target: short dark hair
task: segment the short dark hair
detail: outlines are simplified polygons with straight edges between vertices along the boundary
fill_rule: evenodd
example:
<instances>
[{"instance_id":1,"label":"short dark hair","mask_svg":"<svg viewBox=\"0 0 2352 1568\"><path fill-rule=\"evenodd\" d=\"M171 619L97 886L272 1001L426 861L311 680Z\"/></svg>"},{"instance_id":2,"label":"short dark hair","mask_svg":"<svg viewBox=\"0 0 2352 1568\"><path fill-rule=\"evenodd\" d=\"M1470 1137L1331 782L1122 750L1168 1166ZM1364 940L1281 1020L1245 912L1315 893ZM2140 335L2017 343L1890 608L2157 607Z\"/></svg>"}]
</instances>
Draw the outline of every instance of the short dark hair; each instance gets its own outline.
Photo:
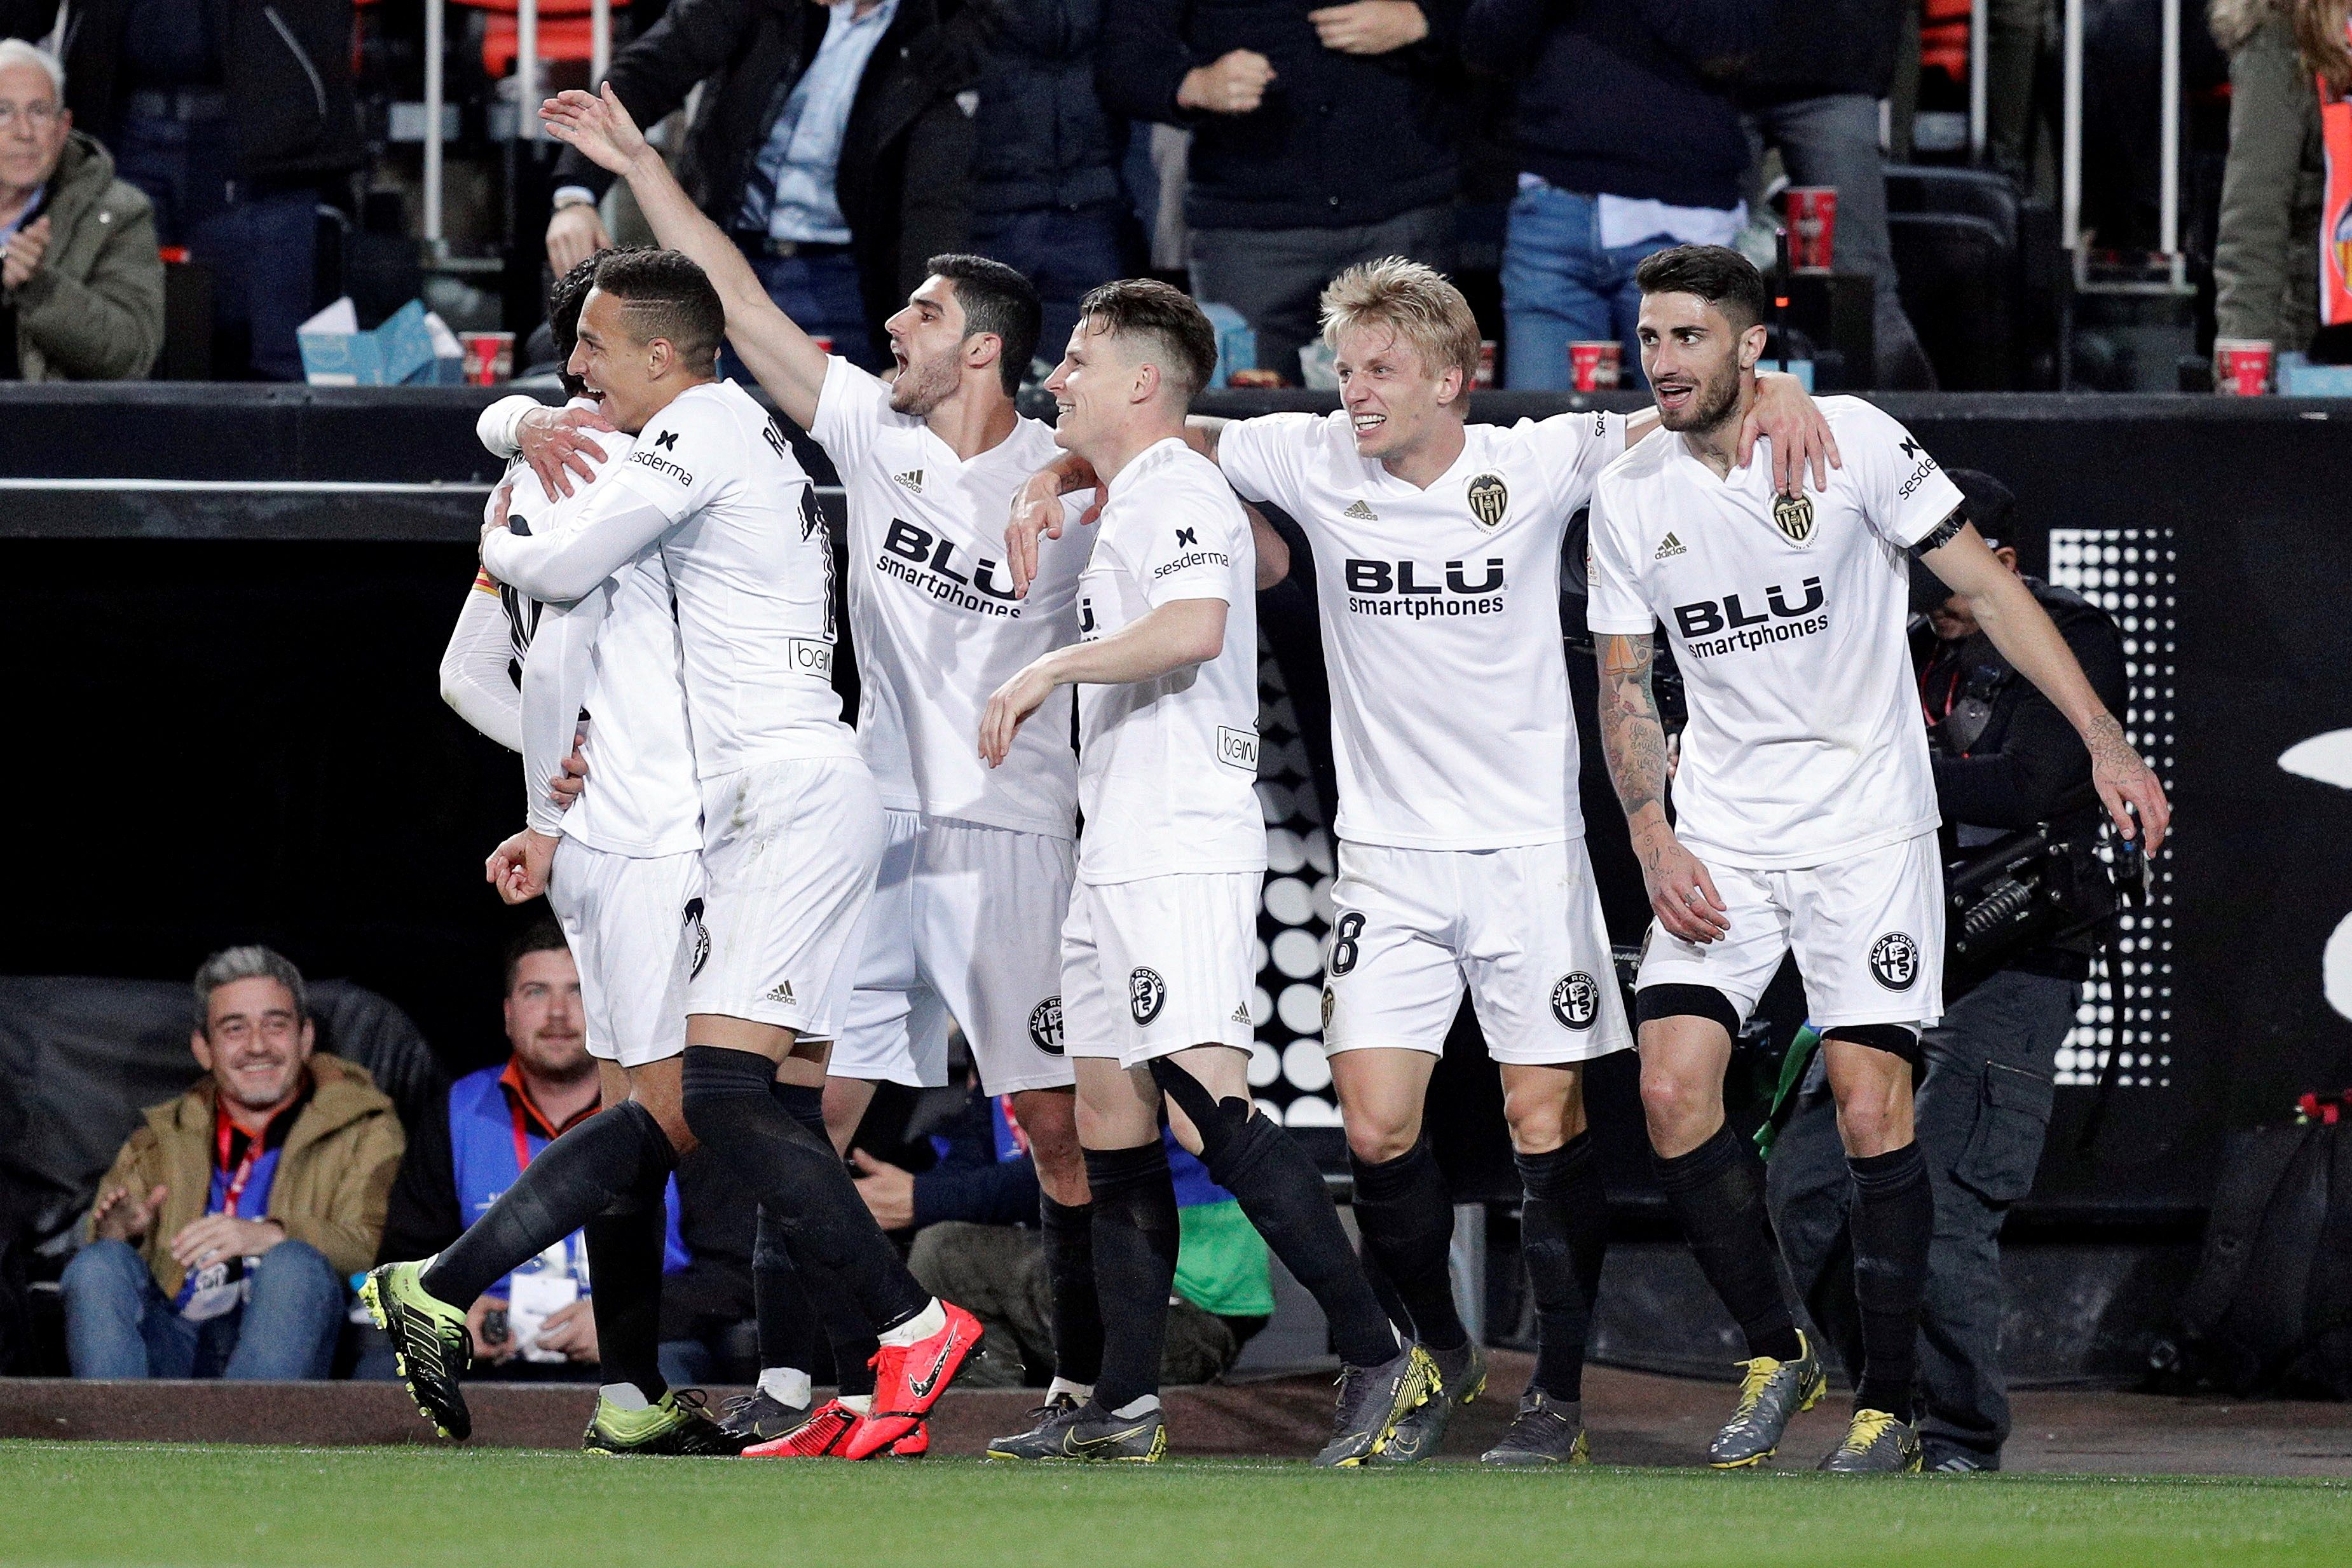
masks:
<instances>
[{"instance_id":1,"label":"short dark hair","mask_svg":"<svg viewBox=\"0 0 2352 1568\"><path fill-rule=\"evenodd\" d=\"M678 251L640 248L607 253L596 268L594 286L626 306L632 329L642 342L662 338L671 342L682 359L708 372L725 332L724 307L701 267Z\"/></svg>"},{"instance_id":2,"label":"short dark hair","mask_svg":"<svg viewBox=\"0 0 2352 1568\"><path fill-rule=\"evenodd\" d=\"M1106 283L1090 291L1080 303L1080 315L1088 327L1122 336L1147 336L1156 340L1168 358L1164 367L1181 384L1186 400L1207 385L1213 377L1218 358L1216 332L1193 298L1170 285L1151 278L1127 278Z\"/></svg>"},{"instance_id":3,"label":"short dark hair","mask_svg":"<svg viewBox=\"0 0 2352 1568\"><path fill-rule=\"evenodd\" d=\"M1019 270L992 259L969 254L942 254L926 261L926 274L949 279L964 314L965 336L986 332L999 337L1002 347L998 369L1005 393L1016 395L1035 353L1042 328L1042 306L1034 285Z\"/></svg>"},{"instance_id":4,"label":"short dark hair","mask_svg":"<svg viewBox=\"0 0 2352 1568\"><path fill-rule=\"evenodd\" d=\"M502 995L511 994L521 960L533 954L547 951L570 952L568 941L557 920L542 915L508 944L504 957Z\"/></svg>"},{"instance_id":5,"label":"short dark hair","mask_svg":"<svg viewBox=\"0 0 2352 1568\"><path fill-rule=\"evenodd\" d=\"M549 296L547 320L561 382L568 397L580 395L583 387L580 380L567 369L576 348L579 316L588 296L595 283L597 271L604 258L616 253L610 248L595 252L553 282Z\"/></svg>"},{"instance_id":6,"label":"short dark hair","mask_svg":"<svg viewBox=\"0 0 2352 1568\"><path fill-rule=\"evenodd\" d=\"M1686 293L1699 297L1721 310L1738 332L1766 321L1772 298L1761 275L1752 262L1736 249L1722 246L1685 245L1654 253L1638 264L1634 277L1642 294Z\"/></svg>"}]
</instances>

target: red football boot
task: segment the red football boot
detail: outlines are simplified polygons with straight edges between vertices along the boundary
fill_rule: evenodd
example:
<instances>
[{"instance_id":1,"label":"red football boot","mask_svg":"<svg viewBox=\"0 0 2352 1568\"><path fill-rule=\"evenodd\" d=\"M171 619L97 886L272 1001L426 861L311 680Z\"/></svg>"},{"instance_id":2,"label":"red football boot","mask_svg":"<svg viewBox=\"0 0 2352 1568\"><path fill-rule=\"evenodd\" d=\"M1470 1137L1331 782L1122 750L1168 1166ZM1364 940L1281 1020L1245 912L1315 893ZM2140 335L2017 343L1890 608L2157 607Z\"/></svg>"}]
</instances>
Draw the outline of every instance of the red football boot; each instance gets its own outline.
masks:
<instances>
[{"instance_id":1,"label":"red football boot","mask_svg":"<svg viewBox=\"0 0 2352 1568\"><path fill-rule=\"evenodd\" d=\"M911 1430L895 1441L887 1451L890 1457L903 1458L921 1458L929 1453L929 1440L927 1422L919 1421Z\"/></svg>"},{"instance_id":2,"label":"red football boot","mask_svg":"<svg viewBox=\"0 0 2352 1568\"><path fill-rule=\"evenodd\" d=\"M884 1345L871 1360L877 1379L872 1411L851 1436L843 1456L856 1461L891 1446L912 1431L942 1395L982 1337L982 1326L973 1315L951 1302L941 1301L945 1321L940 1330L907 1346Z\"/></svg>"},{"instance_id":3,"label":"red football boot","mask_svg":"<svg viewBox=\"0 0 2352 1568\"><path fill-rule=\"evenodd\" d=\"M816 1409L799 1426L778 1438L743 1448L740 1458L843 1458L850 1437L865 1419L835 1399Z\"/></svg>"}]
</instances>

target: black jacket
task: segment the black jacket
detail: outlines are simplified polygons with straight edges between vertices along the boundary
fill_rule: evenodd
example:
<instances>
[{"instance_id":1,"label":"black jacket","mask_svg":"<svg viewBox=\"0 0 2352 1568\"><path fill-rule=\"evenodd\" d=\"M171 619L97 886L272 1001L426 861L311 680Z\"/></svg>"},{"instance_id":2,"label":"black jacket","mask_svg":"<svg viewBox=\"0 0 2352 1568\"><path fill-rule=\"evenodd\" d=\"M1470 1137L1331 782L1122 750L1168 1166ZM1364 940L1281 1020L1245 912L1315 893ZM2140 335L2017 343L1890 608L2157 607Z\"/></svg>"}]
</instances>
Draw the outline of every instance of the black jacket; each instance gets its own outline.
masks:
<instances>
[{"instance_id":1,"label":"black jacket","mask_svg":"<svg viewBox=\"0 0 2352 1568\"><path fill-rule=\"evenodd\" d=\"M1723 83L1753 54L1765 30L1762 5L1751 0L1470 0L1463 29L1464 54L1475 68L1519 80L1511 135L1520 169L1565 190L1662 201L1675 205L1732 208L1739 200L1749 152L1736 107Z\"/></svg>"},{"instance_id":2,"label":"black jacket","mask_svg":"<svg viewBox=\"0 0 2352 1568\"><path fill-rule=\"evenodd\" d=\"M988 23L974 128L976 145L971 173L972 211L986 214L1076 209L1118 199L1112 133L1096 89L1093 64L1102 31L1103 0L975 0Z\"/></svg>"},{"instance_id":3,"label":"black jacket","mask_svg":"<svg viewBox=\"0 0 2352 1568\"><path fill-rule=\"evenodd\" d=\"M1738 95L1742 102L1765 105L1838 94L1881 99L1889 96L1903 23L1904 0L1777 0L1769 27L1752 63L1741 76Z\"/></svg>"},{"instance_id":4,"label":"black jacket","mask_svg":"<svg viewBox=\"0 0 2352 1568\"><path fill-rule=\"evenodd\" d=\"M969 230L969 183L973 142L971 116L957 98L978 80L983 26L980 14L959 0L903 0L865 70L851 112L836 177L839 204L851 232L869 320L879 350L881 323L921 281L928 256L962 248ZM811 0L674 0L660 22L615 55L608 78L614 91L641 125L649 125L679 108L698 83L705 84L677 172L686 190L720 227L733 230L744 186L767 132L824 35L829 12ZM581 185L601 195L614 179L567 147L556 164L555 185Z\"/></svg>"},{"instance_id":5,"label":"black jacket","mask_svg":"<svg viewBox=\"0 0 2352 1568\"><path fill-rule=\"evenodd\" d=\"M1374 223L1454 198L1456 121L1462 88L1453 61L1464 0L1419 0L1431 31L1421 43L1381 57L1359 57L1326 49L1307 17L1321 0L1108 0L1096 77L1104 107L1115 117L1189 126L1192 131L1186 214L1194 228L1342 227ZM1240 47L1264 54L1276 73L1259 109L1248 115L1193 114L1176 106L1176 93L1187 72Z\"/></svg>"},{"instance_id":6,"label":"black jacket","mask_svg":"<svg viewBox=\"0 0 2352 1568\"><path fill-rule=\"evenodd\" d=\"M350 72L353 18L353 0L188 0L208 7L246 175L256 180L299 182L354 169L362 160L362 148ZM73 0L63 51L68 104L79 127L106 141L119 133L130 93L121 68L129 0ZM40 40L55 26L60 0L0 0L0 35Z\"/></svg>"}]
</instances>

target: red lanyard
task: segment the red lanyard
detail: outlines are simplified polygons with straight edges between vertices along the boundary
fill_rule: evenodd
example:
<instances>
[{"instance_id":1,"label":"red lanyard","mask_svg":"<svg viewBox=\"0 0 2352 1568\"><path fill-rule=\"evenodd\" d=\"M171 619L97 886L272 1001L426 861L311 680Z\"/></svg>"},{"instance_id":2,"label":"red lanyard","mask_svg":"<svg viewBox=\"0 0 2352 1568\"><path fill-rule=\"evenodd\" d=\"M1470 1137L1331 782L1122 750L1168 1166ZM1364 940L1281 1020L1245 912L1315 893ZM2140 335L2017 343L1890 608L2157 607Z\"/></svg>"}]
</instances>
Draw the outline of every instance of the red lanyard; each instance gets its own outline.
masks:
<instances>
[{"instance_id":1,"label":"red lanyard","mask_svg":"<svg viewBox=\"0 0 2352 1568\"><path fill-rule=\"evenodd\" d=\"M248 1139L247 1146L226 1187L223 1213L237 1218L237 1206L262 1149L264 1137L256 1136ZM218 1163L224 1167L227 1165L232 1138L236 1130L233 1123L224 1114L217 1122Z\"/></svg>"},{"instance_id":2,"label":"red lanyard","mask_svg":"<svg viewBox=\"0 0 2352 1568\"><path fill-rule=\"evenodd\" d=\"M526 1114L519 1093L509 1099L509 1108L517 1164L519 1174L528 1167L531 1155L526 1127Z\"/></svg>"}]
</instances>

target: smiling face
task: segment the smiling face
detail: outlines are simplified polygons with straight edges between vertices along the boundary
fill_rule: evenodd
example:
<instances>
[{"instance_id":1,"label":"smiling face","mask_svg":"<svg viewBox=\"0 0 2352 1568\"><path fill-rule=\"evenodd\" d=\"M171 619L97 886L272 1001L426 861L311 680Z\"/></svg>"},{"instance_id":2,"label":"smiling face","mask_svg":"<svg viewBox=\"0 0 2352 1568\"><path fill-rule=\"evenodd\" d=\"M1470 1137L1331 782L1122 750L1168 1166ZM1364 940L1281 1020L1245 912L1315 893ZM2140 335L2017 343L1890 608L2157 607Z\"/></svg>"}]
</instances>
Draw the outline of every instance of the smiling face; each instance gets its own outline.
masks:
<instances>
[{"instance_id":1,"label":"smiling face","mask_svg":"<svg viewBox=\"0 0 2352 1568\"><path fill-rule=\"evenodd\" d=\"M544 1078L571 1082L594 1070L585 1046L579 972L572 954L559 947L529 952L517 958L504 1006L505 1030L511 1049L530 1071Z\"/></svg>"},{"instance_id":2,"label":"smiling face","mask_svg":"<svg viewBox=\"0 0 2352 1568\"><path fill-rule=\"evenodd\" d=\"M605 414L620 431L636 434L668 401L667 390L655 385L672 360L670 346L665 339L649 344L634 337L625 303L600 289L592 289L581 312L577 340L567 369L581 379L587 395L601 399Z\"/></svg>"},{"instance_id":3,"label":"smiling face","mask_svg":"<svg viewBox=\"0 0 2352 1568\"><path fill-rule=\"evenodd\" d=\"M1335 346L1335 364L1358 455L1374 461L1401 461L1430 439L1461 424L1464 412L1462 371L1455 365L1434 371L1423 353L1388 325L1373 323L1343 330Z\"/></svg>"},{"instance_id":4,"label":"smiling face","mask_svg":"<svg viewBox=\"0 0 2352 1568\"><path fill-rule=\"evenodd\" d=\"M313 1025L300 1015L293 994L282 981L266 977L239 979L215 988L208 999L205 1027L193 1037L192 1049L199 1064L212 1076L221 1098L233 1106L253 1113L271 1112L294 1098L315 1043Z\"/></svg>"},{"instance_id":5,"label":"smiling face","mask_svg":"<svg viewBox=\"0 0 2352 1568\"><path fill-rule=\"evenodd\" d=\"M1066 449L1082 451L1116 429L1137 393L1139 371L1125 351L1117 333L1083 317L1072 332L1063 359L1044 385L1060 411L1055 428L1055 442Z\"/></svg>"},{"instance_id":6,"label":"smiling face","mask_svg":"<svg viewBox=\"0 0 2352 1568\"><path fill-rule=\"evenodd\" d=\"M928 416L960 389L970 352L965 314L950 280L933 275L911 294L908 304L885 323L898 372L891 385L890 402L893 411L919 418Z\"/></svg>"},{"instance_id":7,"label":"smiling face","mask_svg":"<svg viewBox=\"0 0 2352 1568\"><path fill-rule=\"evenodd\" d=\"M1637 328L1643 370L1650 382L1663 425L1673 431L1707 431L1718 426L1737 406L1744 376L1751 371L1764 347L1765 329L1760 324L1738 330L1717 305L1689 292L1660 292L1643 296Z\"/></svg>"}]
</instances>

